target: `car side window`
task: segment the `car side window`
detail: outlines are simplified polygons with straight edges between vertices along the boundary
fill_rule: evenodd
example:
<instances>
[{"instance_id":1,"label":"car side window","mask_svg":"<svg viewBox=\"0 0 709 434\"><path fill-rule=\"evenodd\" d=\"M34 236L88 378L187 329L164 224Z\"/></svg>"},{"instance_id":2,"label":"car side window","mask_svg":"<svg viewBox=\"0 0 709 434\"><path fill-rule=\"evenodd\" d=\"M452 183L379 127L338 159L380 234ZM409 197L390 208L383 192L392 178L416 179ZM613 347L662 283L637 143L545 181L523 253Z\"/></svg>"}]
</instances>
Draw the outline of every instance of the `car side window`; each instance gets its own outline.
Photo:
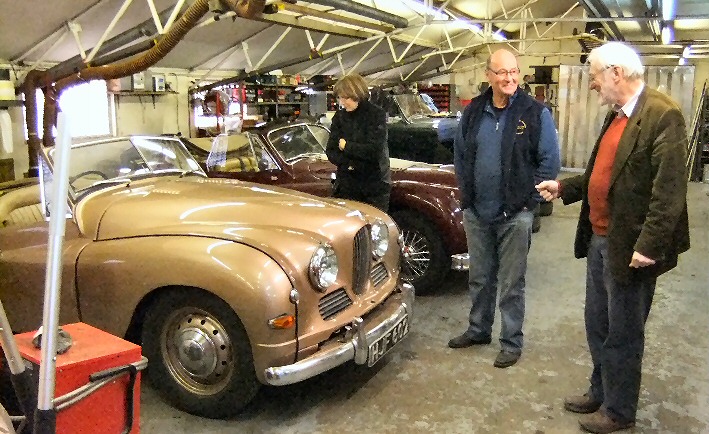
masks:
<instances>
[{"instance_id":1,"label":"car side window","mask_svg":"<svg viewBox=\"0 0 709 434\"><path fill-rule=\"evenodd\" d=\"M322 147L324 151L326 149L327 143L329 136L329 131L325 128L321 126L310 125L309 127L310 131L317 141Z\"/></svg>"}]
</instances>

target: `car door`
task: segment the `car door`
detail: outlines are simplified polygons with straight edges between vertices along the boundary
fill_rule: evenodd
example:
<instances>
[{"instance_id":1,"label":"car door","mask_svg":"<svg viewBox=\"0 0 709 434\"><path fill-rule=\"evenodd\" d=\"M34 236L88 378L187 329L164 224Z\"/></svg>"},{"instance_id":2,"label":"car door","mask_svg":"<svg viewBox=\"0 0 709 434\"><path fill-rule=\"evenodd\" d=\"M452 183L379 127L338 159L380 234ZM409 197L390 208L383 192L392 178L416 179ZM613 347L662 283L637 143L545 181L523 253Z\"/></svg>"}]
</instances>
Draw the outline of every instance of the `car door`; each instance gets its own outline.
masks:
<instances>
[{"instance_id":1,"label":"car door","mask_svg":"<svg viewBox=\"0 0 709 434\"><path fill-rule=\"evenodd\" d=\"M23 332L37 329L42 324L49 231L48 221L30 222L26 221L0 228L0 296L14 332ZM81 320L77 304L77 295L75 289L75 266L78 255L87 243L73 220L67 219L63 250L63 270L61 279L60 312L60 324L77 322Z\"/></svg>"}]
</instances>

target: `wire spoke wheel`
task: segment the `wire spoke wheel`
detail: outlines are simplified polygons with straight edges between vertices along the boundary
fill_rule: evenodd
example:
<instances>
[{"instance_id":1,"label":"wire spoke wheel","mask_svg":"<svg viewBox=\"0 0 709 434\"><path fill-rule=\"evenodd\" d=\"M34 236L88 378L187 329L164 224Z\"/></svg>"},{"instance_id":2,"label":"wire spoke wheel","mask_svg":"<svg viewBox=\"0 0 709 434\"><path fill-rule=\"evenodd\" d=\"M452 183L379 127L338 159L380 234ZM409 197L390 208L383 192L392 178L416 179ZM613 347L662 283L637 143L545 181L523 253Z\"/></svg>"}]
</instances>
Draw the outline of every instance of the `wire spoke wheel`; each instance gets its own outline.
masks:
<instances>
[{"instance_id":1,"label":"wire spoke wheel","mask_svg":"<svg viewBox=\"0 0 709 434\"><path fill-rule=\"evenodd\" d=\"M393 217L399 226L401 235L403 239L401 271L401 278L415 286L416 294L422 294L432 292L440 287L441 280L445 277L451 266L451 259L445 248L443 239L440 233L432 222L422 215L409 210L394 212Z\"/></svg>"},{"instance_id":2,"label":"wire spoke wheel","mask_svg":"<svg viewBox=\"0 0 709 434\"><path fill-rule=\"evenodd\" d=\"M402 271L404 280L411 282L425 274L430 265L431 259L431 248L429 243L421 233L414 231L406 230L402 230L403 239L404 241Z\"/></svg>"}]
</instances>

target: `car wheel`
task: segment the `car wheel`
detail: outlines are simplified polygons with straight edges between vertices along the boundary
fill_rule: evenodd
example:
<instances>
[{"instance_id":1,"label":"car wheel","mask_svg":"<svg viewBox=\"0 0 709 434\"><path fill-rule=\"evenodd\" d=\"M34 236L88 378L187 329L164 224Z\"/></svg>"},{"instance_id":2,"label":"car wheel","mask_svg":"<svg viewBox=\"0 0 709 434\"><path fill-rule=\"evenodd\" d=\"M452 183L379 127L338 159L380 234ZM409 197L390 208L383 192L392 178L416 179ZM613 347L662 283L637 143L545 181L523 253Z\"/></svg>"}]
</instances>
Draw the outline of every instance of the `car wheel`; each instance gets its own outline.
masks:
<instances>
[{"instance_id":1,"label":"car wheel","mask_svg":"<svg viewBox=\"0 0 709 434\"><path fill-rule=\"evenodd\" d=\"M260 386L255 374L251 349L246 332L238 317L225 302L210 294L185 289L171 292L160 297L147 314L142 333L143 353L149 358L148 375L153 386L176 407L189 413L210 418L226 418L236 414L253 399Z\"/></svg>"},{"instance_id":2,"label":"car wheel","mask_svg":"<svg viewBox=\"0 0 709 434\"><path fill-rule=\"evenodd\" d=\"M451 259L445 249L442 237L433 224L426 218L409 211L399 211L391 215L400 227L404 243L401 270L403 279L413 285L417 294L426 294L434 290L447 273L451 266Z\"/></svg>"}]
</instances>

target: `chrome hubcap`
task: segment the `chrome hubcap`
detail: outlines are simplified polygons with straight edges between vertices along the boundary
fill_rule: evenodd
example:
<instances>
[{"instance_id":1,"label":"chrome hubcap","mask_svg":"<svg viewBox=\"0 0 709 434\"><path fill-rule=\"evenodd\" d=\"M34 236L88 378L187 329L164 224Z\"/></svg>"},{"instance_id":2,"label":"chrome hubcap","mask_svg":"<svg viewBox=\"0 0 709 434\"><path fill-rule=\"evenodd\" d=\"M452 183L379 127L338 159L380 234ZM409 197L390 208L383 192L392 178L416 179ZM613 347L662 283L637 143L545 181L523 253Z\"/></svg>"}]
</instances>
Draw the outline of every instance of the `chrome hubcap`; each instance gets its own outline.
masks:
<instances>
[{"instance_id":1,"label":"chrome hubcap","mask_svg":"<svg viewBox=\"0 0 709 434\"><path fill-rule=\"evenodd\" d=\"M198 394L213 394L227 384L232 371L232 346L228 334L220 323L205 312L194 309L188 311L175 312L166 327L165 338L165 359L169 369L175 378L185 387Z\"/></svg>"},{"instance_id":2,"label":"chrome hubcap","mask_svg":"<svg viewBox=\"0 0 709 434\"><path fill-rule=\"evenodd\" d=\"M179 360L182 365L195 376L204 377L215 371L217 363L217 356L214 341L210 340L203 330L195 329L186 329L180 334L176 336L176 345L179 349Z\"/></svg>"}]
</instances>

